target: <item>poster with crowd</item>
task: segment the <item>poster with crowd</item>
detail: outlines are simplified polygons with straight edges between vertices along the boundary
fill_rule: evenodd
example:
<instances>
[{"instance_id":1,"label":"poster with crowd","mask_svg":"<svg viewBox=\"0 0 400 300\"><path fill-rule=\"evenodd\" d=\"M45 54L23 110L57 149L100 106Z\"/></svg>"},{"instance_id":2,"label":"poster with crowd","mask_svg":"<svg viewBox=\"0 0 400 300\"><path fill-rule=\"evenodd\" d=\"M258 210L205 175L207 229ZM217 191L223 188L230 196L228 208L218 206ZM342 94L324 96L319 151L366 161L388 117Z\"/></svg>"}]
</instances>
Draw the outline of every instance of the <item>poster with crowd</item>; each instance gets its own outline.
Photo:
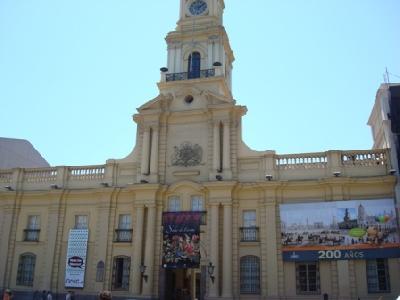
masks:
<instances>
[{"instance_id":1,"label":"poster with crowd","mask_svg":"<svg viewBox=\"0 0 400 300\"><path fill-rule=\"evenodd\" d=\"M67 252L66 260L65 281L65 288L83 288L84 284L86 264L87 249L88 241L88 235L89 233L88 229L71 229L69 233Z\"/></svg>"},{"instance_id":2,"label":"poster with crowd","mask_svg":"<svg viewBox=\"0 0 400 300\"><path fill-rule=\"evenodd\" d=\"M202 220L203 213L199 212L167 212L163 214L163 254L162 263L164 268L169 269L176 269L199 268L200 264L200 227Z\"/></svg>"},{"instance_id":3,"label":"poster with crowd","mask_svg":"<svg viewBox=\"0 0 400 300\"><path fill-rule=\"evenodd\" d=\"M325 202L318 202L287 204L280 204L281 234L282 252L284 261L348 260L353 259L366 259L400 257L399 227L397 222L395 205L393 199L377 199L375 200L356 200Z\"/></svg>"}]
</instances>

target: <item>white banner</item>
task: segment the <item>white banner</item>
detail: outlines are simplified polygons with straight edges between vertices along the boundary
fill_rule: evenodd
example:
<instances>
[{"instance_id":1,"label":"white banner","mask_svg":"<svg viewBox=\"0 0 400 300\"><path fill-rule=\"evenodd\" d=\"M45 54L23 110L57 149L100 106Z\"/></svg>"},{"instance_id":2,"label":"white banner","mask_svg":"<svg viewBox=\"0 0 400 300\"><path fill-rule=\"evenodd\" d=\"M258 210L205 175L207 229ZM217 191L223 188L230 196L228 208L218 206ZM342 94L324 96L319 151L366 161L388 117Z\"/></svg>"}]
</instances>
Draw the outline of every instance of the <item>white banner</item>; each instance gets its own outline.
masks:
<instances>
[{"instance_id":1,"label":"white banner","mask_svg":"<svg viewBox=\"0 0 400 300\"><path fill-rule=\"evenodd\" d=\"M69 233L68 245L67 252L66 262L65 283L65 288L84 288L84 281L86 264L86 260L88 239L88 229L71 229Z\"/></svg>"}]
</instances>

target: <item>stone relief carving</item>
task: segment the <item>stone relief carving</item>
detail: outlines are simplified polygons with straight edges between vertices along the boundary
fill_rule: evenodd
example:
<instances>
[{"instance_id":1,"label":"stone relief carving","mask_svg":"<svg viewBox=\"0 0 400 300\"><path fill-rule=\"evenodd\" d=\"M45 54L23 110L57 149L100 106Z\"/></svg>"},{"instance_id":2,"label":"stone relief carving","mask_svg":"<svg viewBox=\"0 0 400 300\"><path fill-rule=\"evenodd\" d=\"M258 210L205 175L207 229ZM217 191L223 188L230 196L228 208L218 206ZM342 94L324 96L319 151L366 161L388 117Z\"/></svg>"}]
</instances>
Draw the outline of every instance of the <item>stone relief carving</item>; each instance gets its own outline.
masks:
<instances>
[{"instance_id":1,"label":"stone relief carving","mask_svg":"<svg viewBox=\"0 0 400 300\"><path fill-rule=\"evenodd\" d=\"M177 146L174 147L174 152L172 156L172 165L175 166L182 166L186 167L191 166L196 166L201 164L202 159L203 151L200 145L196 144L192 144L191 142L186 141L182 143L179 147Z\"/></svg>"}]
</instances>

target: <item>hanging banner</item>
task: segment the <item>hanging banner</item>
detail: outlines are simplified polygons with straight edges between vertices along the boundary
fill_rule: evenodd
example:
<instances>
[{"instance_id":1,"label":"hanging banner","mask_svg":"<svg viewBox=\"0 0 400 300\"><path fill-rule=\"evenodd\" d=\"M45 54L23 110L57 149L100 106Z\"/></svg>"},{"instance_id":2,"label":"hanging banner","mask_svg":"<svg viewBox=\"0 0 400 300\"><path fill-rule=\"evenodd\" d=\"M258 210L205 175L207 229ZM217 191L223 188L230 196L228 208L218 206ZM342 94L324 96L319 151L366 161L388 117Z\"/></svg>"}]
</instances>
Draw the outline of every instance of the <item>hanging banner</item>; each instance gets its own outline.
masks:
<instances>
[{"instance_id":1,"label":"hanging banner","mask_svg":"<svg viewBox=\"0 0 400 300\"><path fill-rule=\"evenodd\" d=\"M87 250L88 236L88 229L71 229L69 233L68 245L67 252L66 260L65 283L65 288L84 288L84 282L86 263Z\"/></svg>"},{"instance_id":2,"label":"hanging banner","mask_svg":"<svg viewBox=\"0 0 400 300\"><path fill-rule=\"evenodd\" d=\"M200 212L180 212L174 213L168 212L163 214L163 231L164 235L163 244L163 268L174 269L199 268L200 264L200 227L204 213Z\"/></svg>"},{"instance_id":3,"label":"hanging banner","mask_svg":"<svg viewBox=\"0 0 400 300\"><path fill-rule=\"evenodd\" d=\"M393 199L381 199L377 200L356 200L312 203L286 204L280 205L281 230L281 236L283 260L288 261L346 260L400 257L400 245L396 211Z\"/></svg>"}]
</instances>

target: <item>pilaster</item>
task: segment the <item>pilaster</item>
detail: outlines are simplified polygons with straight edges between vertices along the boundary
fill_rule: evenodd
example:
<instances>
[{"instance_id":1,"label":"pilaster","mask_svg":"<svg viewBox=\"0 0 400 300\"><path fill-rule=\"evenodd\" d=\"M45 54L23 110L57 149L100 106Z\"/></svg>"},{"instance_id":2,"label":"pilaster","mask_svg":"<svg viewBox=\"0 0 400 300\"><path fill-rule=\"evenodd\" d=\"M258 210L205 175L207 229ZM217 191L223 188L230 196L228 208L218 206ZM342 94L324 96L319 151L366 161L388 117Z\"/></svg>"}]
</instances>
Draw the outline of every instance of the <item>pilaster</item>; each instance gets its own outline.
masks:
<instances>
[{"instance_id":1,"label":"pilaster","mask_svg":"<svg viewBox=\"0 0 400 300\"><path fill-rule=\"evenodd\" d=\"M224 216L223 223L223 269L222 276L223 280L222 285L222 298L232 298L233 294L232 293L232 203L223 203L223 212Z\"/></svg>"},{"instance_id":2,"label":"pilaster","mask_svg":"<svg viewBox=\"0 0 400 300\"><path fill-rule=\"evenodd\" d=\"M143 232L144 210L144 206L142 205L135 206L136 214L135 234L134 237L134 248L132 268L133 274L133 287L132 291L134 295L140 295L141 291L141 286L142 280L140 270L140 266L142 262L142 252Z\"/></svg>"}]
</instances>

